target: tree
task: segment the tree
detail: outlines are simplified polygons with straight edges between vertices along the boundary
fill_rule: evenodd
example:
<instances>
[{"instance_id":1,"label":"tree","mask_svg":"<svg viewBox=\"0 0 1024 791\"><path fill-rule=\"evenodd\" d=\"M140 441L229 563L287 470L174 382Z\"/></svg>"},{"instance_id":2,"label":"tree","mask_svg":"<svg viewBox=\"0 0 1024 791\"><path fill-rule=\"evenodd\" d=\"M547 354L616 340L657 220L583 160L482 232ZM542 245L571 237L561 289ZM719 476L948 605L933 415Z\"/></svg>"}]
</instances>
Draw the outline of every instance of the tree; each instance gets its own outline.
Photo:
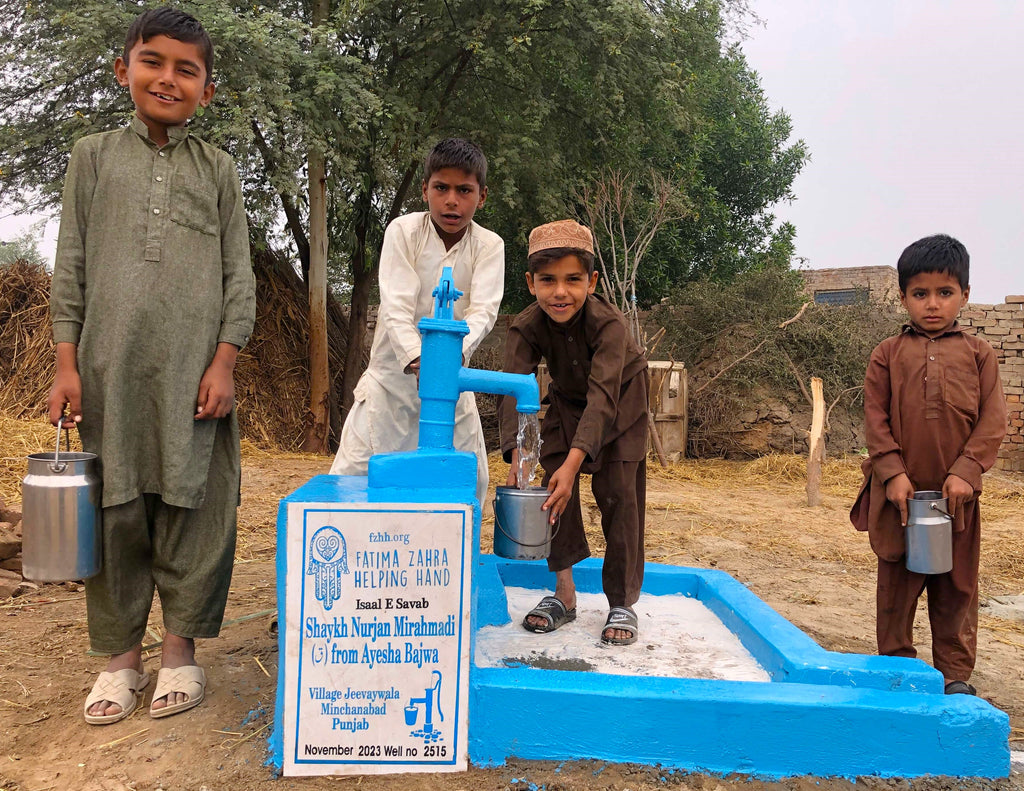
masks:
<instances>
[{"instance_id":1,"label":"tree","mask_svg":"<svg viewBox=\"0 0 1024 791\"><path fill-rule=\"evenodd\" d=\"M391 219L417 205L419 165L432 143L444 136L466 136L481 144L491 160L490 199L479 218L508 240L509 305L521 300L521 259L529 227L570 213L573 191L604 166L627 172L650 166L708 206L717 184L709 159L769 120L779 128L760 136L747 182L720 211L693 233L677 229L664 246L651 245L652 278L639 277L641 297L657 294L675 277L674 255L704 255L694 242L722 226L740 256L757 245L739 239L744 232L763 243L766 200L787 190L793 175L782 166L782 116L768 116L755 77L735 54L723 53L723 9L744 7L741 0L612 0L597 5L586 0L505 0L494 4L469 0L290 0L274 4L236 0L193 0L182 5L203 21L217 45L217 94L210 109L193 122L198 135L228 150L239 164L254 243L290 246L307 286L322 294L313 247L325 257L330 282L346 282L350 305L347 354L335 402L345 411L362 366L366 320L384 228ZM131 103L110 77L110 64L139 5L133 0L40 0L30 4L0 3L0 23L8 33L0 42L0 201L38 210L57 206L68 154L75 138L125 123ZM311 213L327 231L321 240L311 236ZM322 436L322 417L312 417L311 442ZM743 120L728 134L731 102ZM697 184L679 181L691 172L700 175ZM327 296L332 325L340 315ZM277 231L283 215L286 238ZM323 397L312 395L313 412ZM335 431L341 418L332 410Z\"/></svg>"},{"instance_id":2,"label":"tree","mask_svg":"<svg viewBox=\"0 0 1024 791\"><path fill-rule=\"evenodd\" d=\"M686 216L687 212L684 192L652 169L643 184L631 174L616 170L603 170L593 182L586 185L576 194L578 213L590 228L594 236L596 258L600 268L602 286L607 297L619 307L629 322L635 341L644 348L636 290L637 279L645 254L661 228Z\"/></svg>"},{"instance_id":3,"label":"tree","mask_svg":"<svg viewBox=\"0 0 1024 791\"><path fill-rule=\"evenodd\" d=\"M0 240L0 267L9 266L17 261L24 261L35 266L43 267L47 262L38 247L38 240L42 233L44 222L38 222L18 235L10 239Z\"/></svg>"},{"instance_id":4,"label":"tree","mask_svg":"<svg viewBox=\"0 0 1024 791\"><path fill-rule=\"evenodd\" d=\"M755 72L750 69L741 51L735 45L712 57L697 59L693 83L698 110L693 124L674 133L675 167L690 174L686 191L691 211L685 221L671 225L654 242L638 284L642 304L652 304L665 296L675 285L703 278L726 282L742 272L774 265L790 266L795 230L789 222L777 225L771 207L781 201L792 199L791 184L809 157L804 141L790 142L792 127L789 117L781 111L771 111Z\"/></svg>"},{"instance_id":5,"label":"tree","mask_svg":"<svg viewBox=\"0 0 1024 791\"><path fill-rule=\"evenodd\" d=\"M312 140L307 156L310 242L309 249L309 265L307 277L309 300L310 422L302 449L308 452L326 453L329 449L329 398L330 394L327 337L327 266L329 243L327 223L326 155L319 143ZM312 0L312 35L315 40L330 14L330 0Z\"/></svg>"}]
</instances>

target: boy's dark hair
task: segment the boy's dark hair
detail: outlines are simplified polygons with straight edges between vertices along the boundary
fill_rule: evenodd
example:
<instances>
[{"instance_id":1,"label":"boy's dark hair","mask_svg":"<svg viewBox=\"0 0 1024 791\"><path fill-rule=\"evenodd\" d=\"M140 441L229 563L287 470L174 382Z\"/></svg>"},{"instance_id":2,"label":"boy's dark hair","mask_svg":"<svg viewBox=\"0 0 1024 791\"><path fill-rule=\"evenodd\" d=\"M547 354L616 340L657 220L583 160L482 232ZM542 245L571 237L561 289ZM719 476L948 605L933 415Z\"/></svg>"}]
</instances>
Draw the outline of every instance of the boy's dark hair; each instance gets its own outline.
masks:
<instances>
[{"instance_id":1,"label":"boy's dark hair","mask_svg":"<svg viewBox=\"0 0 1024 791\"><path fill-rule=\"evenodd\" d=\"M127 31L122 57L125 63L129 62L130 51L140 40L144 43L157 36L162 35L183 42L197 45L202 54L206 71L206 84L212 81L214 61L213 44L208 34L197 19L185 12L169 6L164 6L159 8L147 10L134 20Z\"/></svg>"},{"instance_id":2,"label":"boy's dark hair","mask_svg":"<svg viewBox=\"0 0 1024 791\"><path fill-rule=\"evenodd\" d=\"M487 164L486 158L480 147L469 141L459 138L448 138L437 143L424 160L424 181L429 181L431 175L438 170L446 168L456 168L472 174L476 177L481 189L486 188Z\"/></svg>"},{"instance_id":3,"label":"boy's dark hair","mask_svg":"<svg viewBox=\"0 0 1024 791\"><path fill-rule=\"evenodd\" d=\"M553 261L571 255L575 256L585 268L589 278L593 273L595 265L595 257L593 253L579 248L565 247L541 249L528 257L528 272L532 275L536 274L539 269Z\"/></svg>"},{"instance_id":4,"label":"boy's dark hair","mask_svg":"<svg viewBox=\"0 0 1024 791\"><path fill-rule=\"evenodd\" d=\"M901 293L905 294L909 280L920 273L940 272L945 273L957 279L962 290L966 290L969 285L969 255L964 245L953 237L941 233L923 238L909 245L900 256L897 267L899 286Z\"/></svg>"}]
</instances>

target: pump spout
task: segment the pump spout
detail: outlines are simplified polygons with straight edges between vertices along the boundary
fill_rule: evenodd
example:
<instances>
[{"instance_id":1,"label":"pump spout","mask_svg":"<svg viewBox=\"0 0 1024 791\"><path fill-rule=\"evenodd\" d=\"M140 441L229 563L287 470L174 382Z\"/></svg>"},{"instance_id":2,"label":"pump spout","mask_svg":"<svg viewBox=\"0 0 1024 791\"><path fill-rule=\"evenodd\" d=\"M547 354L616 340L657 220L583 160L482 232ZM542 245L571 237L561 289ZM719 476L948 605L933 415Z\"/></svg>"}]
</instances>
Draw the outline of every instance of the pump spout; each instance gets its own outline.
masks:
<instances>
[{"instance_id":1,"label":"pump spout","mask_svg":"<svg viewBox=\"0 0 1024 791\"><path fill-rule=\"evenodd\" d=\"M534 414L540 410L539 395L539 388L534 374L514 374L461 367L458 373L458 388L460 392L468 391L515 397L517 412L525 414Z\"/></svg>"}]
</instances>

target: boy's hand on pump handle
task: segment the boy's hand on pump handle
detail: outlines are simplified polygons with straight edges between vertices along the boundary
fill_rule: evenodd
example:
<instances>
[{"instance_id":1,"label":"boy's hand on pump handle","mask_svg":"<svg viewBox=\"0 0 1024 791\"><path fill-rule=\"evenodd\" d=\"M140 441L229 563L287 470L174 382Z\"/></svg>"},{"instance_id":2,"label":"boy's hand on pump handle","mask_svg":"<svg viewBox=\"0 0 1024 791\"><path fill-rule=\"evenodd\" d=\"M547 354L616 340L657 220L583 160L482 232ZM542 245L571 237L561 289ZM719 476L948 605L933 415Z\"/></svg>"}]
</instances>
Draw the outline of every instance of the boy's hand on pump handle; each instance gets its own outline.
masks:
<instances>
[{"instance_id":1,"label":"boy's hand on pump handle","mask_svg":"<svg viewBox=\"0 0 1024 791\"><path fill-rule=\"evenodd\" d=\"M899 509L901 525L906 526L908 517L907 499L912 499L915 489L909 478L904 472L888 480L886 484L886 498ZM953 517L960 511L964 504L974 496L973 486L965 480L954 474L948 474L942 488L942 494L947 500L948 513Z\"/></svg>"}]
</instances>

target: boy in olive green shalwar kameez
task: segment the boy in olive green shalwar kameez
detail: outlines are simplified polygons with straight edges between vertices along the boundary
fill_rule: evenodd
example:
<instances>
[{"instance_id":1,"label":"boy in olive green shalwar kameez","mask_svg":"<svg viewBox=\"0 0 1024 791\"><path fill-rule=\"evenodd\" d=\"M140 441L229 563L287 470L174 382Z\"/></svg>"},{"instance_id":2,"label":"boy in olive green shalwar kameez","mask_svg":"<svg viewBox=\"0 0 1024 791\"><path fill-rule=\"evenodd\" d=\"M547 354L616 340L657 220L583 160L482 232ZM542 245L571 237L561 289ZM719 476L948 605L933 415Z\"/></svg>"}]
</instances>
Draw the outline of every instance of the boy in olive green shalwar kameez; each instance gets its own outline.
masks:
<instances>
[{"instance_id":1,"label":"boy in olive green shalwar kameez","mask_svg":"<svg viewBox=\"0 0 1024 791\"><path fill-rule=\"evenodd\" d=\"M104 563L100 575L86 582L91 648L113 655L86 702L85 719L94 725L115 722L131 713L149 679L142 663L141 648L155 589L159 591L166 630L160 674L149 713L158 718L190 708L204 699L206 678L194 660L194 640L219 634L232 570L240 479L239 427L234 409L233 368L237 352L248 341L254 322L254 285L240 185L231 156L191 136L184 123L212 98L212 44L199 23L185 13L164 7L141 15L129 29L123 56L114 64L118 82L129 88L137 110L128 127L83 138L74 146L66 178L51 305L58 366L49 405L54 424L68 405L86 450L98 454L103 484Z\"/></svg>"}]
</instances>

